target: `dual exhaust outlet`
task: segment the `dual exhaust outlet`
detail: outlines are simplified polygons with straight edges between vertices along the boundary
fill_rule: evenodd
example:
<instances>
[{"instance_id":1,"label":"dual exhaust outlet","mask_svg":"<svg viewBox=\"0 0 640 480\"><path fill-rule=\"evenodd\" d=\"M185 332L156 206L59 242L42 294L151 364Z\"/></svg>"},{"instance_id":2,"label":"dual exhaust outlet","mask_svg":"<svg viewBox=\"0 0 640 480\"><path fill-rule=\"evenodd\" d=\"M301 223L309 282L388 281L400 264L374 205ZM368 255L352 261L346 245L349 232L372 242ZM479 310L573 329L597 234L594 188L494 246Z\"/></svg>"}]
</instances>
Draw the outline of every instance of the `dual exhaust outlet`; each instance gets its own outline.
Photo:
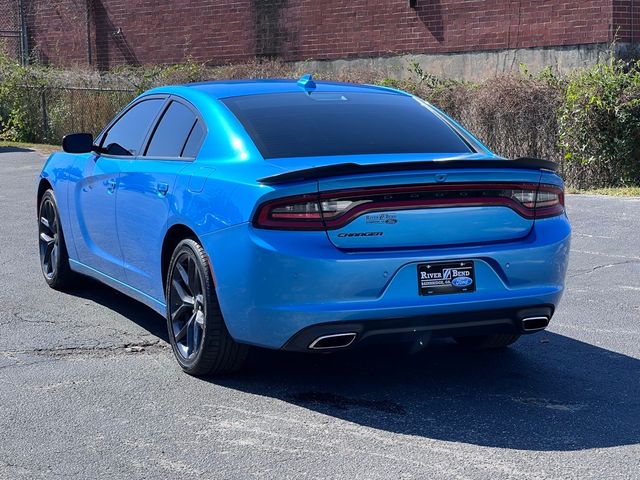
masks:
<instances>
[{"instance_id":1,"label":"dual exhaust outlet","mask_svg":"<svg viewBox=\"0 0 640 480\"><path fill-rule=\"evenodd\" d=\"M312 350L327 350L345 348L353 344L358 334L354 332L346 332L320 336L317 338L307 347ZM529 333L545 329L549 325L550 319L548 316L533 316L524 318L520 321L521 325L522 331Z\"/></svg>"},{"instance_id":2,"label":"dual exhaust outlet","mask_svg":"<svg viewBox=\"0 0 640 480\"><path fill-rule=\"evenodd\" d=\"M545 329L549 325L550 319L546 316L536 316L532 317L528 317L521 320L521 327L524 332L533 332Z\"/></svg>"},{"instance_id":3,"label":"dual exhaust outlet","mask_svg":"<svg viewBox=\"0 0 640 480\"><path fill-rule=\"evenodd\" d=\"M321 336L317 338L309 345L309 349L316 350L323 350L330 349L345 348L349 346L354 342L357 335L355 332L349 332L345 333L341 333Z\"/></svg>"}]
</instances>

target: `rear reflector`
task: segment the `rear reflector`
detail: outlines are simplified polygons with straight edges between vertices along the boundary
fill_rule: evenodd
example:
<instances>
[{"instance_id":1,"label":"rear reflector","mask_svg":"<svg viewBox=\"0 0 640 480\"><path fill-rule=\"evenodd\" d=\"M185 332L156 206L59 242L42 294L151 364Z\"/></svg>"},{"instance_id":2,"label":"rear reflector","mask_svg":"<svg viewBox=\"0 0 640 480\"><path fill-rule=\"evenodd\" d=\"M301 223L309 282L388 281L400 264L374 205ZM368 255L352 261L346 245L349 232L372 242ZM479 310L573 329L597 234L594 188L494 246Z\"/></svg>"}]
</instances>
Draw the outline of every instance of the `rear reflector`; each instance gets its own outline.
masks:
<instances>
[{"instance_id":1,"label":"rear reflector","mask_svg":"<svg viewBox=\"0 0 640 480\"><path fill-rule=\"evenodd\" d=\"M264 203L259 208L252 224L259 228L319 230L340 228L365 213L380 211L393 211L413 209L500 206L510 208L525 218L530 219L549 217L564 213L564 191L555 185L540 185L524 183L512 184L495 184L410 185L338 191L282 198Z\"/></svg>"}]
</instances>

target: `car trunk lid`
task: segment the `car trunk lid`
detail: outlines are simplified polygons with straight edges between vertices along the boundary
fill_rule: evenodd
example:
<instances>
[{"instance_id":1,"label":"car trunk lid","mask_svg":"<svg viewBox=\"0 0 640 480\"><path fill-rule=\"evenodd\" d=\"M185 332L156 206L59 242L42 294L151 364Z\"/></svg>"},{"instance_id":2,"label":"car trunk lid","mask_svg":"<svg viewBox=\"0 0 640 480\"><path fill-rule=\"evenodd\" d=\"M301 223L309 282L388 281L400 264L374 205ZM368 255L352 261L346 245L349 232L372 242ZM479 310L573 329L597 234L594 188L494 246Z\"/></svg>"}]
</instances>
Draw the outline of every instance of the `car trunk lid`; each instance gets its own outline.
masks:
<instances>
[{"instance_id":1,"label":"car trunk lid","mask_svg":"<svg viewBox=\"0 0 640 480\"><path fill-rule=\"evenodd\" d=\"M521 202L533 201L540 180L540 172L535 170L483 170L440 170L432 172L402 172L371 174L319 180L320 198L326 226L329 239L337 247L343 249L358 249L417 248L505 241L524 238L533 228L534 216Z\"/></svg>"},{"instance_id":2,"label":"car trunk lid","mask_svg":"<svg viewBox=\"0 0 640 480\"><path fill-rule=\"evenodd\" d=\"M264 222L265 228L296 228L325 229L330 240L337 248L348 250L418 248L508 241L525 237L530 233L537 213L556 215L562 204L546 208L545 202L536 203L548 193L563 201L561 189L550 193L540 183L542 172L555 170L555 164L546 160L528 159L507 160L493 157L460 156L446 159L383 161L378 159L361 162L326 162L316 167L308 160L290 170L259 180L278 189L281 184L306 184L310 181L318 182L318 196L308 195L301 199L287 199L261 211L256 223Z\"/></svg>"}]
</instances>

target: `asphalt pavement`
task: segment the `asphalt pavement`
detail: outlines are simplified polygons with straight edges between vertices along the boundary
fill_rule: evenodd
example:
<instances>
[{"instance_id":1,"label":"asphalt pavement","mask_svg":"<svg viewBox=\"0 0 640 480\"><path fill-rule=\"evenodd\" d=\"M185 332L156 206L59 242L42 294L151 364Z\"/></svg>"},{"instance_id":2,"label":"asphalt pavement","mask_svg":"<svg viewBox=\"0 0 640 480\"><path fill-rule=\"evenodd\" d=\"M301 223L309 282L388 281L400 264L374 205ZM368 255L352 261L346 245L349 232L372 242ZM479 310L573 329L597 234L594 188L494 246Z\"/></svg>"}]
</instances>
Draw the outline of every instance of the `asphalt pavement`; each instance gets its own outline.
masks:
<instances>
[{"instance_id":1,"label":"asphalt pavement","mask_svg":"<svg viewBox=\"0 0 640 480\"><path fill-rule=\"evenodd\" d=\"M46 157L34 152L0 148L0 479L58 478L305 478L616 479L640 479L640 199L568 195L567 204L574 231L566 294L547 332L526 337L504 352L468 352L443 339L416 353L397 348L370 349L335 355L310 355L254 350L246 371L236 377L199 379L182 374L168 347L163 317L121 294L90 280L71 293L49 290L41 276L37 252L35 200L36 177Z\"/></svg>"}]
</instances>

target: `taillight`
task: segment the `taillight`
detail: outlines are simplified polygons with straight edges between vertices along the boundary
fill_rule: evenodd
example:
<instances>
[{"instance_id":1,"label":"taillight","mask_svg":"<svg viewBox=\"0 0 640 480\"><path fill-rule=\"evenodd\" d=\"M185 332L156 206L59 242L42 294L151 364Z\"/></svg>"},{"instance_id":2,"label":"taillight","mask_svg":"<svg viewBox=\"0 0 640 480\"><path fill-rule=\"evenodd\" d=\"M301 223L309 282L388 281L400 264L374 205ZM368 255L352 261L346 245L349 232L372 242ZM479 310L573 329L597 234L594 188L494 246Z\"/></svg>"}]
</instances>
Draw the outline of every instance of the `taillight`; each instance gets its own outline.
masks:
<instances>
[{"instance_id":1,"label":"taillight","mask_svg":"<svg viewBox=\"0 0 640 480\"><path fill-rule=\"evenodd\" d=\"M562 188L552 185L544 184L539 186L536 199L535 208L535 218L545 218L563 214L565 210L565 205L564 192Z\"/></svg>"},{"instance_id":2,"label":"taillight","mask_svg":"<svg viewBox=\"0 0 640 480\"><path fill-rule=\"evenodd\" d=\"M449 185L422 185L383 187L322 193L313 195L305 195L283 198L261 205L254 220L254 226L261 228L319 230L340 228L363 214L378 211L392 211L415 209L478 206L502 206L510 208L522 216L529 219L548 217L564 213L564 194L561 188L551 185L521 184L451 184Z\"/></svg>"},{"instance_id":3,"label":"taillight","mask_svg":"<svg viewBox=\"0 0 640 480\"><path fill-rule=\"evenodd\" d=\"M321 220L322 216L317 202L304 202L300 203L294 203L272 208L270 212L271 219L282 220Z\"/></svg>"},{"instance_id":4,"label":"taillight","mask_svg":"<svg viewBox=\"0 0 640 480\"><path fill-rule=\"evenodd\" d=\"M318 194L312 195L304 195L292 197L288 197L265 203L260 207L254 220L254 226L262 228L299 229L318 230L322 230L325 228L318 200Z\"/></svg>"}]
</instances>

